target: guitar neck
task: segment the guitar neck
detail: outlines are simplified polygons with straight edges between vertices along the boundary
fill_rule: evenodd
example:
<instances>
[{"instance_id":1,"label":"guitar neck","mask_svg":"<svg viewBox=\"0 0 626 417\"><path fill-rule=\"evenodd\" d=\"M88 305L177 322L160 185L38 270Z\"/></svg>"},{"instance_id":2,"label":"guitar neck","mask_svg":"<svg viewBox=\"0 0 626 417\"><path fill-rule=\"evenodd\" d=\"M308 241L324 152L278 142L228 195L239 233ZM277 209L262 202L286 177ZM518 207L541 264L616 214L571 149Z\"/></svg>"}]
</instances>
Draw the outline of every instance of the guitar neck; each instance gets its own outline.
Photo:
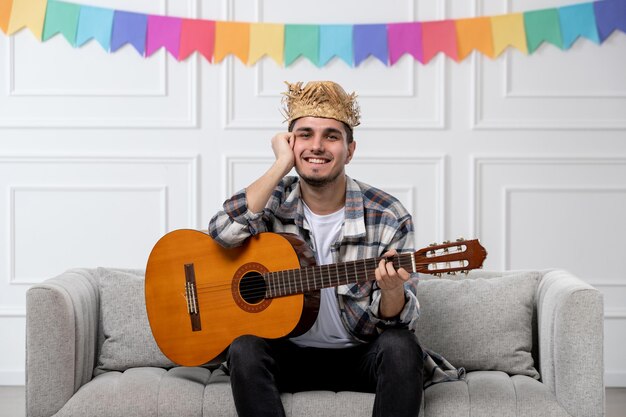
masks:
<instances>
[{"instance_id":1,"label":"guitar neck","mask_svg":"<svg viewBox=\"0 0 626 417\"><path fill-rule=\"evenodd\" d=\"M266 298L272 298L300 294L325 288L375 280L375 270L383 257L378 257L340 263L308 267L304 268L271 272L264 275L266 286ZM416 272L414 253L405 253L387 259L394 264L395 269L402 268L408 271Z\"/></svg>"}]
</instances>

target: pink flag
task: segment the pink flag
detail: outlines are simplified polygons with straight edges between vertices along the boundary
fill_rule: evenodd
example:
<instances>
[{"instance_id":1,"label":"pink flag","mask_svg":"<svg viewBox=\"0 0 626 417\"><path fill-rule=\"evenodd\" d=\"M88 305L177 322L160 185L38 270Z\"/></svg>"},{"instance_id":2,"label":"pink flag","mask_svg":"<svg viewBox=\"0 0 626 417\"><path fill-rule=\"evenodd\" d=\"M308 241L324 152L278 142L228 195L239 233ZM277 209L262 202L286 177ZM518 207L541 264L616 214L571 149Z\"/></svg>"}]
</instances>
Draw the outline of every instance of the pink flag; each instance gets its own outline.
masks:
<instances>
[{"instance_id":1,"label":"pink flag","mask_svg":"<svg viewBox=\"0 0 626 417\"><path fill-rule=\"evenodd\" d=\"M423 63L426 64L439 52L443 52L451 58L458 62L456 26L454 20L445 20L441 21L422 22L423 51Z\"/></svg>"},{"instance_id":2,"label":"pink flag","mask_svg":"<svg viewBox=\"0 0 626 417\"><path fill-rule=\"evenodd\" d=\"M182 23L182 19L174 17L153 15L149 15L147 23L146 56L150 56L160 48L165 47L174 58L179 59L180 36Z\"/></svg>"},{"instance_id":3,"label":"pink flag","mask_svg":"<svg viewBox=\"0 0 626 417\"><path fill-rule=\"evenodd\" d=\"M391 23L387 25L388 35L389 53L390 65L394 64L401 58L404 53L408 53L421 63L423 60L422 32L422 25L418 22L412 22L410 23Z\"/></svg>"}]
</instances>

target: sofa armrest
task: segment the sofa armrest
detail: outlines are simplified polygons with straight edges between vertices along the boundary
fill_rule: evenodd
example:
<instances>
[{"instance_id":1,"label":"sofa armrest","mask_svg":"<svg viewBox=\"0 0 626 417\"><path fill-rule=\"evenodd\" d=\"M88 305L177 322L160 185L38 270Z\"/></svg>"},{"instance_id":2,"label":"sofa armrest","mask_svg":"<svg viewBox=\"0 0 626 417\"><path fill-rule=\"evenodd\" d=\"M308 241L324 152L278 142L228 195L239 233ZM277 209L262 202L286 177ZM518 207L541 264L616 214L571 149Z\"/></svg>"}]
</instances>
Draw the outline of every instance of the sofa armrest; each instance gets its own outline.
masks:
<instances>
[{"instance_id":1,"label":"sofa armrest","mask_svg":"<svg viewBox=\"0 0 626 417\"><path fill-rule=\"evenodd\" d=\"M556 396L558 401L570 415L577 417L604 417L603 296L598 290L570 273L562 270L554 270L546 273L540 283L537 293L537 303L540 371L543 383L547 385Z\"/></svg>"},{"instance_id":2,"label":"sofa armrest","mask_svg":"<svg viewBox=\"0 0 626 417\"><path fill-rule=\"evenodd\" d=\"M48 417L56 413L82 385L90 381L96 360L98 333L99 301L98 287L93 270L81 269L73 269L53 278L31 287L26 293L26 409L28 417Z\"/></svg>"}]
</instances>

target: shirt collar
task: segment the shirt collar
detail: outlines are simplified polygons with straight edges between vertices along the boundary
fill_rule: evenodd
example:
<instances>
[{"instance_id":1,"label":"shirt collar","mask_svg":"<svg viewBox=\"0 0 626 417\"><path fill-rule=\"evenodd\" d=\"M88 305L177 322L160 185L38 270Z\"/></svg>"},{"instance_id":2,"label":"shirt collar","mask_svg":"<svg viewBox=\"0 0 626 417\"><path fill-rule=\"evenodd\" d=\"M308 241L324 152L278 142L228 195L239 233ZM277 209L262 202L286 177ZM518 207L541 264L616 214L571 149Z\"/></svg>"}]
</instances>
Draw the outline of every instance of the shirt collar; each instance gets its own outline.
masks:
<instances>
[{"instance_id":1,"label":"shirt collar","mask_svg":"<svg viewBox=\"0 0 626 417\"><path fill-rule=\"evenodd\" d=\"M366 232L364 213L364 206L362 192L357 182L348 176L346 176L346 184L345 219L342 236L345 237L356 238L365 236ZM300 182L298 177L291 185L293 188L279 209L278 215L283 218L293 220L298 227L309 230L308 224L306 223L304 215L304 205L301 196Z\"/></svg>"}]
</instances>

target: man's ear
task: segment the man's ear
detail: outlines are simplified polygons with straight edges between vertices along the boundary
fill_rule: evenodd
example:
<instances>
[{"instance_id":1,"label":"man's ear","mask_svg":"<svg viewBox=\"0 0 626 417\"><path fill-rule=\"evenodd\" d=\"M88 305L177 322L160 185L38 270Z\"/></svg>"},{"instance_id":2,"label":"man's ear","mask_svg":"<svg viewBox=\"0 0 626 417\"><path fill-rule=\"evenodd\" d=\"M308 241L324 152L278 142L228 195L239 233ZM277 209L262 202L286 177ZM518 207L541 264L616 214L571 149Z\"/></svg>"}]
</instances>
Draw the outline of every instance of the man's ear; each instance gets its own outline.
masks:
<instances>
[{"instance_id":1,"label":"man's ear","mask_svg":"<svg viewBox=\"0 0 626 417\"><path fill-rule=\"evenodd\" d=\"M348 154L345 163L348 164L351 160L354 154L354 152L356 147L356 143L354 140L349 144L348 145Z\"/></svg>"}]
</instances>

